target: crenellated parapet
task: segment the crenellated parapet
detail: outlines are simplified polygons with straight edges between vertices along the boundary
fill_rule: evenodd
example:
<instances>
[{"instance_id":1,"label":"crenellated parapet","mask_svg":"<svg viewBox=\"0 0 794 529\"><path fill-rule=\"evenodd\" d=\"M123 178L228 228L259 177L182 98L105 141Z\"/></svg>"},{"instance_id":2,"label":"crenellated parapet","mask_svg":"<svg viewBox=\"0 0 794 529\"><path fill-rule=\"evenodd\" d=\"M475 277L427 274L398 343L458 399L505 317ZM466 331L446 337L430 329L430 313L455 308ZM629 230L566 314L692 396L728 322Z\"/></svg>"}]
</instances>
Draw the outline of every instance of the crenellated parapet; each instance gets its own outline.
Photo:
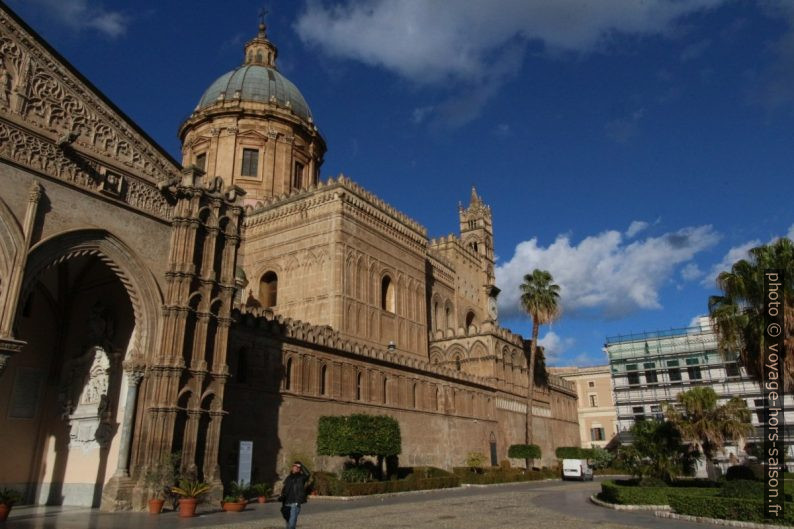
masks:
<instances>
[{"instance_id":1,"label":"crenellated parapet","mask_svg":"<svg viewBox=\"0 0 794 529\"><path fill-rule=\"evenodd\" d=\"M338 351L366 361L375 361L392 366L396 369L408 369L420 372L428 376L434 376L458 382L462 384L490 387L489 381L485 378L431 363L427 360L404 354L400 352L376 347L360 342L340 333L329 326L320 326L274 314L271 309L255 307L244 307L233 311L233 318L246 327L256 329L270 336L281 337L287 341L293 341L305 344L311 347L320 347Z\"/></svg>"},{"instance_id":2,"label":"crenellated parapet","mask_svg":"<svg viewBox=\"0 0 794 529\"><path fill-rule=\"evenodd\" d=\"M339 202L353 214L365 222L371 224L422 251L427 247L427 229L386 203L371 192L367 191L344 175L326 180L304 189L297 190L258 202L253 206L246 207L246 218L243 226L249 229L264 225L270 226L281 219L294 218L295 213L304 212L324 204Z\"/></svg>"}]
</instances>

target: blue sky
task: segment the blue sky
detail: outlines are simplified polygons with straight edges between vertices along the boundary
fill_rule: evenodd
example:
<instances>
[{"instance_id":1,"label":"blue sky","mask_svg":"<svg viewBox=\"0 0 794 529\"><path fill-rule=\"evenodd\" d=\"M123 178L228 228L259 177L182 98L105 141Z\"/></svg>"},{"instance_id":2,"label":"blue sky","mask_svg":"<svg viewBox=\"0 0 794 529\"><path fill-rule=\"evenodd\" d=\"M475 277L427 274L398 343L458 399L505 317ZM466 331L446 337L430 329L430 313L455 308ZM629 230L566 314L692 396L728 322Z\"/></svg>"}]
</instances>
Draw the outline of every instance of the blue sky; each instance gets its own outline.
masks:
<instances>
[{"instance_id":1,"label":"blue sky","mask_svg":"<svg viewBox=\"0 0 794 529\"><path fill-rule=\"evenodd\" d=\"M606 336L686 326L695 316L706 313L707 296L716 293L713 278L752 246L794 233L794 1L649 0L464 0L450 1L348 0L336 2L282 0L269 3L268 35L279 48L279 69L301 89L329 146L322 177L344 173L427 227L432 237L457 231L457 203L468 200L472 184L493 210L502 324L528 336L531 326L517 307L517 287L523 275L537 267L548 269L562 288L563 318L540 332L554 365L605 363L601 350ZM43 0L10 0L9 5L176 159L181 159L176 130L214 79L242 63L242 44L255 34L259 2Z\"/></svg>"}]
</instances>

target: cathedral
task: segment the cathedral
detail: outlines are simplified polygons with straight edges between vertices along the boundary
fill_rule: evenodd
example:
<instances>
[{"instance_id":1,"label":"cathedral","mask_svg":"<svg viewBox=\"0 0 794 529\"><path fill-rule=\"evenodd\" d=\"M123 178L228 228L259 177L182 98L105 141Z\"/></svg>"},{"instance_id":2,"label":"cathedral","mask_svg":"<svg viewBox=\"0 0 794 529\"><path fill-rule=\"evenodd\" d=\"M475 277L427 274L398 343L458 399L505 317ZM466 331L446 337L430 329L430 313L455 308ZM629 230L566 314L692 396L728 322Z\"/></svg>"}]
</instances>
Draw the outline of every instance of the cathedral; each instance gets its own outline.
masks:
<instances>
[{"instance_id":1,"label":"cathedral","mask_svg":"<svg viewBox=\"0 0 794 529\"><path fill-rule=\"evenodd\" d=\"M148 498L145 470L178 453L182 470L213 484L215 492L237 477L241 441L252 442L252 478L269 483L284 475L287 462L300 456L313 468L333 469L340 461L315 455L317 422L320 416L356 413L387 414L400 422L402 441L401 465L461 466L469 452L482 452L494 466L507 458L507 447L530 440L542 448L544 466L553 462L555 447L579 445L576 394L573 384L553 375L530 386L525 352L529 342L498 324L491 210L473 188L468 206L458 206L459 234L430 239L426 229L345 176L320 178L326 143L303 95L277 68L277 51L263 24L243 48L242 64L217 78L200 97L191 115L178 128L183 160L177 162L18 17L0 3L0 446L0 486L19 489L28 503L93 506L112 511L142 508Z\"/></svg>"}]
</instances>

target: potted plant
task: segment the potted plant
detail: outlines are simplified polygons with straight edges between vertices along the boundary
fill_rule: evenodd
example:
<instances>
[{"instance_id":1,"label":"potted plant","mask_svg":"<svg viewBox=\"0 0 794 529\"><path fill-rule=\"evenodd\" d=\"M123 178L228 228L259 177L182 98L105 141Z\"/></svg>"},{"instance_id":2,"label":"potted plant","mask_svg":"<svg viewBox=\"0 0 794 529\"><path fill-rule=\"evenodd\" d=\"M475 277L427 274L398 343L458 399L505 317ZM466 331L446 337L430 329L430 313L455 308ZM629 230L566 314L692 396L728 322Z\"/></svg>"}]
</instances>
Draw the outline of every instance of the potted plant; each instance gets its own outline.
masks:
<instances>
[{"instance_id":1,"label":"potted plant","mask_svg":"<svg viewBox=\"0 0 794 529\"><path fill-rule=\"evenodd\" d=\"M244 484L240 484L236 482L232 482L227 486L228 494L223 499L221 506L224 511L231 512L241 512L245 507L247 503L246 497L248 492L248 488Z\"/></svg>"},{"instance_id":2,"label":"potted plant","mask_svg":"<svg viewBox=\"0 0 794 529\"><path fill-rule=\"evenodd\" d=\"M19 492L13 489L3 488L0 491L0 522L4 522L6 520L13 505L21 500L21 496Z\"/></svg>"},{"instance_id":3,"label":"potted plant","mask_svg":"<svg viewBox=\"0 0 794 529\"><path fill-rule=\"evenodd\" d=\"M270 485L263 483L258 483L251 486L251 491L253 496L257 498L258 503L266 503L266 498L270 495L272 491L272 487Z\"/></svg>"},{"instance_id":4,"label":"potted plant","mask_svg":"<svg viewBox=\"0 0 794 529\"><path fill-rule=\"evenodd\" d=\"M179 485L171 487L170 491L179 496L179 517L190 517L195 516L196 507L201 496L210 490L211 486L207 483L196 481L183 479L179 481Z\"/></svg>"},{"instance_id":5,"label":"potted plant","mask_svg":"<svg viewBox=\"0 0 794 529\"><path fill-rule=\"evenodd\" d=\"M174 476L173 465L169 462L160 462L147 469L144 475L144 483L147 489L152 493L152 497L148 500L149 514L159 514L162 510L166 495L169 491L175 480Z\"/></svg>"}]
</instances>

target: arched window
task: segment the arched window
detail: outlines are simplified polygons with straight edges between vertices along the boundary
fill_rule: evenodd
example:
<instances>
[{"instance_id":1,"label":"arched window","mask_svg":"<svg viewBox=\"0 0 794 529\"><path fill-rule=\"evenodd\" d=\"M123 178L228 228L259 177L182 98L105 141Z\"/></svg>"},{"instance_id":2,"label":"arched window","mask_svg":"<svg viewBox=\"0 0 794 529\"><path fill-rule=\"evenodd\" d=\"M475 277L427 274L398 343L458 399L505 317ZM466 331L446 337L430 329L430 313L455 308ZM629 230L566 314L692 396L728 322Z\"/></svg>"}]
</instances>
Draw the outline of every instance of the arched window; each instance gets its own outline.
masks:
<instances>
[{"instance_id":1,"label":"arched window","mask_svg":"<svg viewBox=\"0 0 794 529\"><path fill-rule=\"evenodd\" d=\"M473 311L469 311L466 316L466 330L468 333L468 329L474 322L475 315Z\"/></svg>"},{"instance_id":2,"label":"arched window","mask_svg":"<svg viewBox=\"0 0 794 529\"><path fill-rule=\"evenodd\" d=\"M387 389L388 385L388 380L385 376L382 383L383 397L383 402L385 405L388 401Z\"/></svg>"},{"instance_id":3,"label":"arched window","mask_svg":"<svg viewBox=\"0 0 794 529\"><path fill-rule=\"evenodd\" d=\"M272 271L268 271L261 277L259 288L259 298L263 307L273 307L277 305L278 278L276 273Z\"/></svg>"},{"instance_id":4,"label":"arched window","mask_svg":"<svg viewBox=\"0 0 794 529\"><path fill-rule=\"evenodd\" d=\"M461 371L461 361L460 357L455 357L455 364L456 370Z\"/></svg>"},{"instance_id":5,"label":"arched window","mask_svg":"<svg viewBox=\"0 0 794 529\"><path fill-rule=\"evenodd\" d=\"M358 373L356 377L356 400L361 400L362 398L362 374Z\"/></svg>"},{"instance_id":6,"label":"arched window","mask_svg":"<svg viewBox=\"0 0 794 529\"><path fill-rule=\"evenodd\" d=\"M328 385L327 383L328 379L328 373L326 365L322 365L320 373L320 395L327 395Z\"/></svg>"},{"instance_id":7,"label":"arched window","mask_svg":"<svg viewBox=\"0 0 794 529\"><path fill-rule=\"evenodd\" d=\"M413 383L412 392L412 399L411 406L416 409L418 402L418 388L416 383Z\"/></svg>"},{"instance_id":8,"label":"arched window","mask_svg":"<svg viewBox=\"0 0 794 529\"><path fill-rule=\"evenodd\" d=\"M438 301L434 301L433 310L434 325L433 325L436 330L442 330L441 323L441 313Z\"/></svg>"},{"instance_id":9,"label":"arched window","mask_svg":"<svg viewBox=\"0 0 794 529\"><path fill-rule=\"evenodd\" d=\"M447 305L445 308L445 322L444 329L448 329L452 327L452 313L451 306Z\"/></svg>"},{"instance_id":10,"label":"arched window","mask_svg":"<svg viewBox=\"0 0 794 529\"><path fill-rule=\"evenodd\" d=\"M285 377L284 386L285 390L291 390L291 386L292 372L293 362L292 358L287 360L285 371Z\"/></svg>"},{"instance_id":11,"label":"arched window","mask_svg":"<svg viewBox=\"0 0 794 529\"><path fill-rule=\"evenodd\" d=\"M390 277L387 275L383 277L381 284L381 308L386 311L393 313L395 312L395 297L394 286Z\"/></svg>"},{"instance_id":12,"label":"arched window","mask_svg":"<svg viewBox=\"0 0 794 529\"><path fill-rule=\"evenodd\" d=\"M262 63L263 61L263 55L261 52L257 52L256 55L256 62L258 63Z\"/></svg>"}]
</instances>

